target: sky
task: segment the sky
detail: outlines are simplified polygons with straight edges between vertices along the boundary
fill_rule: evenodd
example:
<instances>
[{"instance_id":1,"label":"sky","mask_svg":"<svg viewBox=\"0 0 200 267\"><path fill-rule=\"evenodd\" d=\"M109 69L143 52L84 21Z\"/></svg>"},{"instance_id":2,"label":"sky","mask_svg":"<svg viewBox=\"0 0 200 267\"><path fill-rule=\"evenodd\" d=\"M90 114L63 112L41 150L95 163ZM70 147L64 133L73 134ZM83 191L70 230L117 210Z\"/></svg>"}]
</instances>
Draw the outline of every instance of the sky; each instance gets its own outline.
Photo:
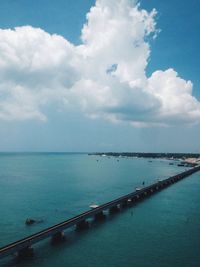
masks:
<instances>
[{"instance_id":1,"label":"sky","mask_svg":"<svg viewBox=\"0 0 200 267\"><path fill-rule=\"evenodd\" d=\"M200 130L200 83L199 72L200 68L199 53L200 4L198 0L184 1L176 0L172 1L146 0L137 1L131 0L61 0L57 1L43 0L0 0L0 151L32 151L85 152L108 151L163 152L200 152L199 134Z\"/></svg>"}]
</instances>

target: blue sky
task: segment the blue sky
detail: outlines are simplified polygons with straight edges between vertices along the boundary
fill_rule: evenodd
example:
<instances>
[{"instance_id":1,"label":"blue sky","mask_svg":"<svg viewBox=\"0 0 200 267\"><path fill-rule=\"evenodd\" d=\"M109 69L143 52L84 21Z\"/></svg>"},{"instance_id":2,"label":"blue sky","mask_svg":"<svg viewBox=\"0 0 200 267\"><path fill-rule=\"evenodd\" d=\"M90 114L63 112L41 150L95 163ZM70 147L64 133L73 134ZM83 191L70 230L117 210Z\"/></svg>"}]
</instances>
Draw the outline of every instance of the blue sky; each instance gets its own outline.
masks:
<instances>
[{"instance_id":1,"label":"blue sky","mask_svg":"<svg viewBox=\"0 0 200 267\"><path fill-rule=\"evenodd\" d=\"M101 10L106 7L106 1L101 1L100 11L91 14L93 26L88 26L87 29L94 31L92 37L87 31L84 36L85 42L81 40L81 30L86 22L86 13L95 5L95 1L69 0L52 1L46 0L31 1L19 0L1 0L0 5L0 28L4 30L17 27L21 29L14 35L25 36L12 47L12 42L5 36L10 36L10 32L2 33L2 43L7 43L11 48L8 52L15 50L17 55L30 50L30 46L27 47L25 40L32 37L33 33L38 35L45 48L46 42L54 33L62 37L77 48L80 44L84 43L85 50L80 49L79 53L92 53L91 57L94 62L87 73L76 66L75 70L70 68L62 69L65 59L60 59L59 55L60 64L51 69L45 67L41 68L37 61L37 76L32 76L32 72L25 66L22 72L17 70L29 56L24 58L20 56L19 67L15 66L15 61L11 61L8 53L5 64L0 65L0 74L3 78L0 100L3 104L2 113L0 117L0 151L144 151L200 152L199 134L200 130L199 105L200 98L199 61L199 45L200 37L199 33L200 23L199 17L200 9L199 1L193 0L189 2L176 0L172 1L142 0L139 10L144 9L150 12L154 8L158 11L151 23L151 35L142 37L140 41L140 51L141 55L138 59L135 53L130 50L130 58L135 60L148 61L148 64L138 69L133 62L126 62L129 55L129 46L127 46L127 54L114 54L110 60L117 60L122 63L108 61L119 65L119 73L113 73L116 78L95 78L100 72L99 65L107 65L107 58L112 51L111 47L117 51L116 41L103 48L104 53L96 53L92 44L98 45L102 40L97 36L102 32L101 23L104 19L109 28L110 18L114 5L110 7L111 13L108 17L102 17ZM61 82L56 80L54 89L49 89L47 81L43 77L49 78L53 74L57 77L62 77L66 86L78 92L69 96L62 86L58 88ZM122 18L118 14L114 18L119 28L116 39L119 45L126 47L125 37L129 43L133 37L129 38L130 33L128 31L122 41L120 29ZM130 78L122 77L122 66L134 69L130 74ZM51 40L57 51L66 45L60 40ZM87 78L94 88L95 86L100 89L92 96L93 92L87 83L81 81ZM190 97L188 80L192 81L193 85L192 90L195 100ZM69 52L65 56L67 61L74 60L74 52ZM42 88L35 97L34 79L38 80L37 87ZM152 37L155 32L153 21L157 23L156 28L161 30L156 38ZM167 82L170 78L172 82L172 91L168 92ZM185 87L186 95L178 94L181 86ZM36 53L39 48L37 43L35 47L31 45L32 53ZM89 63L79 59L79 64L87 67ZM27 29L31 34L24 33L26 24L32 27ZM9 82L13 79L11 86L18 88L13 92ZM0 49L0 56L4 61L5 56ZM162 86L166 89L162 93L158 92ZM148 43L149 47L144 46L143 38ZM175 76L174 71L181 77L181 81ZM101 25L97 27L95 15ZM166 109L173 115L166 116ZM40 28L43 32L36 32L35 28ZM169 99L175 99L172 107ZM153 90L150 97L147 90ZM7 112L8 108L13 109L12 113ZM142 79L142 85L138 83L138 79ZM190 106L185 111L182 106ZM165 100L159 104L160 97ZM67 105L60 104L63 99ZM168 69L174 69L170 72L164 72ZM5 108L4 98L6 98L6 113ZM55 61L53 57L49 64ZM95 75L91 69L96 69ZM84 103L84 109L79 108ZM25 100L19 99L18 94ZM142 74L144 68L146 76ZM53 91L60 91L59 95ZM28 82L21 81L27 78ZM107 85L111 90L105 89ZM98 35L94 32L97 28ZM81 90L85 87L84 94ZM134 86L142 91L137 91ZM134 24L134 18L130 23ZM143 56L149 52L149 56ZM44 88L50 91L44 92ZM178 103L178 99L184 102ZM178 113L172 112L178 109ZM131 84L129 89L127 83ZM18 89L19 85L24 87ZM138 76L133 76L138 72ZM51 84L55 84L53 79ZM7 91L9 87L9 97Z\"/></svg>"}]
</instances>

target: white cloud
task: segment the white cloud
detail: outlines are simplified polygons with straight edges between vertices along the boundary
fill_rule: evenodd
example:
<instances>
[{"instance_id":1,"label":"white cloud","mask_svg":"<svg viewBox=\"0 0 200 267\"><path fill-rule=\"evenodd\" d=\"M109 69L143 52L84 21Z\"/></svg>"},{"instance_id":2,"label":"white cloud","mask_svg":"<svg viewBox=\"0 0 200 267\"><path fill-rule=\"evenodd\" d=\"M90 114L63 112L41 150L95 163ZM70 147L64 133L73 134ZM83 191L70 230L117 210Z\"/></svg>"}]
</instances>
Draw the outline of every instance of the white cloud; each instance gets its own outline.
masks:
<instances>
[{"instance_id":1,"label":"white cloud","mask_svg":"<svg viewBox=\"0 0 200 267\"><path fill-rule=\"evenodd\" d=\"M167 122L167 121L176 123L181 122L194 122L199 120L200 116L200 104L195 97L192 96L192 89L193 85L191 81L186 81L180 78L177 73L173 69L169 69L165 71L155 71L152 75L148 80L148 87L152 94L160 100L161 104L158 114L159 114L160 118Z\"/></svg>"},{"instance_id":2,"label":"white cloud","mask_svg":"<svg viewBox=\"0 0 200 267\"><path fill-rule=\"evenodd\" d=\"M76 109L92 118L102 118L117 122L125 121L136 127L142 127L159 125L163 126L180 123L197 123L200 119L200 103L192 95L192 82L181 79L173 69L155 71L148 79L145 72L150 55L150 46L147 38L153 38L157 35L156 22L155 18L156 14L155 10L149 13L141 8L137 3L129 0L97 0L95 5L87 15L87 22L83 27L81 35L82 43L77 46L72 44L62 37L57 35L51 35L44 31L30 26L19 27L12 30L0 30L0 119L9 120L18 120L35 119L46 120L47 118L43 110L47 107L51 107L52 103L59 105L66 105L71 113Z\"/></svg>"},{"instance_id":3,"label":"white cloud","mask_svg":"<svg viewBox=\"0 0 200 267\"><path fill-rule=\"evenodd\" d=\"M17 119L21 120L34 118L43 120L47 120L45 114L42 114L41 107L53 101L60 101L66 89L71 87L77 79L79 79L77 70L73 66L73 62L76 58L75 53L75 47L62 37L57 35L51 35L40 29L38 29L28 26L18 27L13 30L0 30L0 118L7 120Z\"/></svg>"}]
</instances>

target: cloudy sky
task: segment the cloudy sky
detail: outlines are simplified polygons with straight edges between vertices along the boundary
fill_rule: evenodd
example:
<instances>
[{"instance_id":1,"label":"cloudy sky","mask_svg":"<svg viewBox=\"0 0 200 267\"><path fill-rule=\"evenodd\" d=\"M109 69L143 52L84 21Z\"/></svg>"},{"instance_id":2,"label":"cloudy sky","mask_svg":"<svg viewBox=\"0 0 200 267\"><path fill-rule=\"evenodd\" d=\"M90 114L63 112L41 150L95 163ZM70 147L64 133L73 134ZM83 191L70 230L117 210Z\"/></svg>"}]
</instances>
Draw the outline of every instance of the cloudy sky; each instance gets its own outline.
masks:
<instances>
[{"instance_id":1,"label":"cloudy sky","mask_svg":"<svg viewBox=\"0 0 200 267\"><path fill-rule=\"evenodd\" d=\"M200 103L199 52L200 4L198 0L185 1L175 0L171 1L149 0L136 1L132 0L61 0L57 1L43 0L34 1L28 0L0 0L0 151L131 151L200 152Z\"/></svg>"}]
</instances>

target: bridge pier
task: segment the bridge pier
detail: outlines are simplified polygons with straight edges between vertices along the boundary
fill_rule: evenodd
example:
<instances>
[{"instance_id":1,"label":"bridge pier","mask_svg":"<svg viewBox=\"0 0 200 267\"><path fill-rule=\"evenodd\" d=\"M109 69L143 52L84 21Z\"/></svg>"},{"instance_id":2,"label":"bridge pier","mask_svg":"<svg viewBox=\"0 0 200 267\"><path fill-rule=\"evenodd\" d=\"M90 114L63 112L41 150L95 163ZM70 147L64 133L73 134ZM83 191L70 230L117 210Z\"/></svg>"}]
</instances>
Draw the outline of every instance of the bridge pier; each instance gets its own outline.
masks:
<instances>
[{"instance_id":1,"label":"bridge pier","mask_svg":"<svg viewBox=\"0 0 200 267\"><path fill-rule=\"evenodd\" d=\"M128 204L128 200L123 201L120 205L120 208L127 208Z\"/></svg>"},{"instance_id":2,"label":"bridge pier","mask_svg":"<svg viewBox=\"0 0 200 267\"><path fill-rule=\"evenodd\" d=\"M129 205L132 205L133 203L133 199L131 198L130 197L127 201L128 206Z\"/></svg>"},{"instance_id":3,"label":"bridge pier","mask_svg":"<svg viewBox=\"0 0 200 267\"><path fill-rule=\"evenodd\" d=\"M106 216L103 212L102 210L101 212L100 212L96 214L95 215L94 217L95 221L101 221L105 219L106 217Z\"/></svg>"},{"instance_id":4,"label":"bridge pier","mask_svg":"<svg viewBox=\"0 0 200 267\"><path fill-rule=\"evenodd\" d=\"M140 198L139 195L137 195L132 198L132 202L137 202L139 199Z\"/></svg>"},{"instance_id":5,"label":"bridge pier","mask_svg":"<svg viewBox=\"0 0 200 267\"><path fill-rule=\"evenodd\" d=\"M144 197L145 197L149 194L148 193L146 190L144 193Z\"/></svg>"},{"instance_id":6,"label":"bridge pier","mask_svg":"<svg viewBox=\"0 0 200 267\"><path fill-rule=\"evenodd\" d=\"M52 244L56 244L61 242L65 240L65 235L63 231L60 231L56 233L52 236L51 242Z\"/></svg>"},{"instance_id":7,"label":"bridge pier","mask_svg":"<svg viewBox=\"0 0 200 267\"><path fill-rule=\"evenodd\" d=\"M76 224L76 230L78 231L85 230L89 228L89 222L85 220L84 220L80 221L80 222Z\"/></svg>"},{"instance_id":8,"label":"bridge pier","mask_svg":"<svg viewBox=\"0 0 200 267\"><path fill-rule=\"evenodd\" d=\"M34 256L34 252L32 247L31 246L27 246L21 249L17 252L16 251L15 255L17 259L18 260L24 259L26 258L30 258Z\"/></svg>"},{"instance_id":9,"label":"bridge pier","mask_svg":"<svg viewBox=\"0 0 200 267\"><path fill-rule=\"evenodd\" d=\"M113 214L119 212L120 209L119 209L118 205L114 206L109 209L110 214Z\"/></svg>"}]
</instances>

